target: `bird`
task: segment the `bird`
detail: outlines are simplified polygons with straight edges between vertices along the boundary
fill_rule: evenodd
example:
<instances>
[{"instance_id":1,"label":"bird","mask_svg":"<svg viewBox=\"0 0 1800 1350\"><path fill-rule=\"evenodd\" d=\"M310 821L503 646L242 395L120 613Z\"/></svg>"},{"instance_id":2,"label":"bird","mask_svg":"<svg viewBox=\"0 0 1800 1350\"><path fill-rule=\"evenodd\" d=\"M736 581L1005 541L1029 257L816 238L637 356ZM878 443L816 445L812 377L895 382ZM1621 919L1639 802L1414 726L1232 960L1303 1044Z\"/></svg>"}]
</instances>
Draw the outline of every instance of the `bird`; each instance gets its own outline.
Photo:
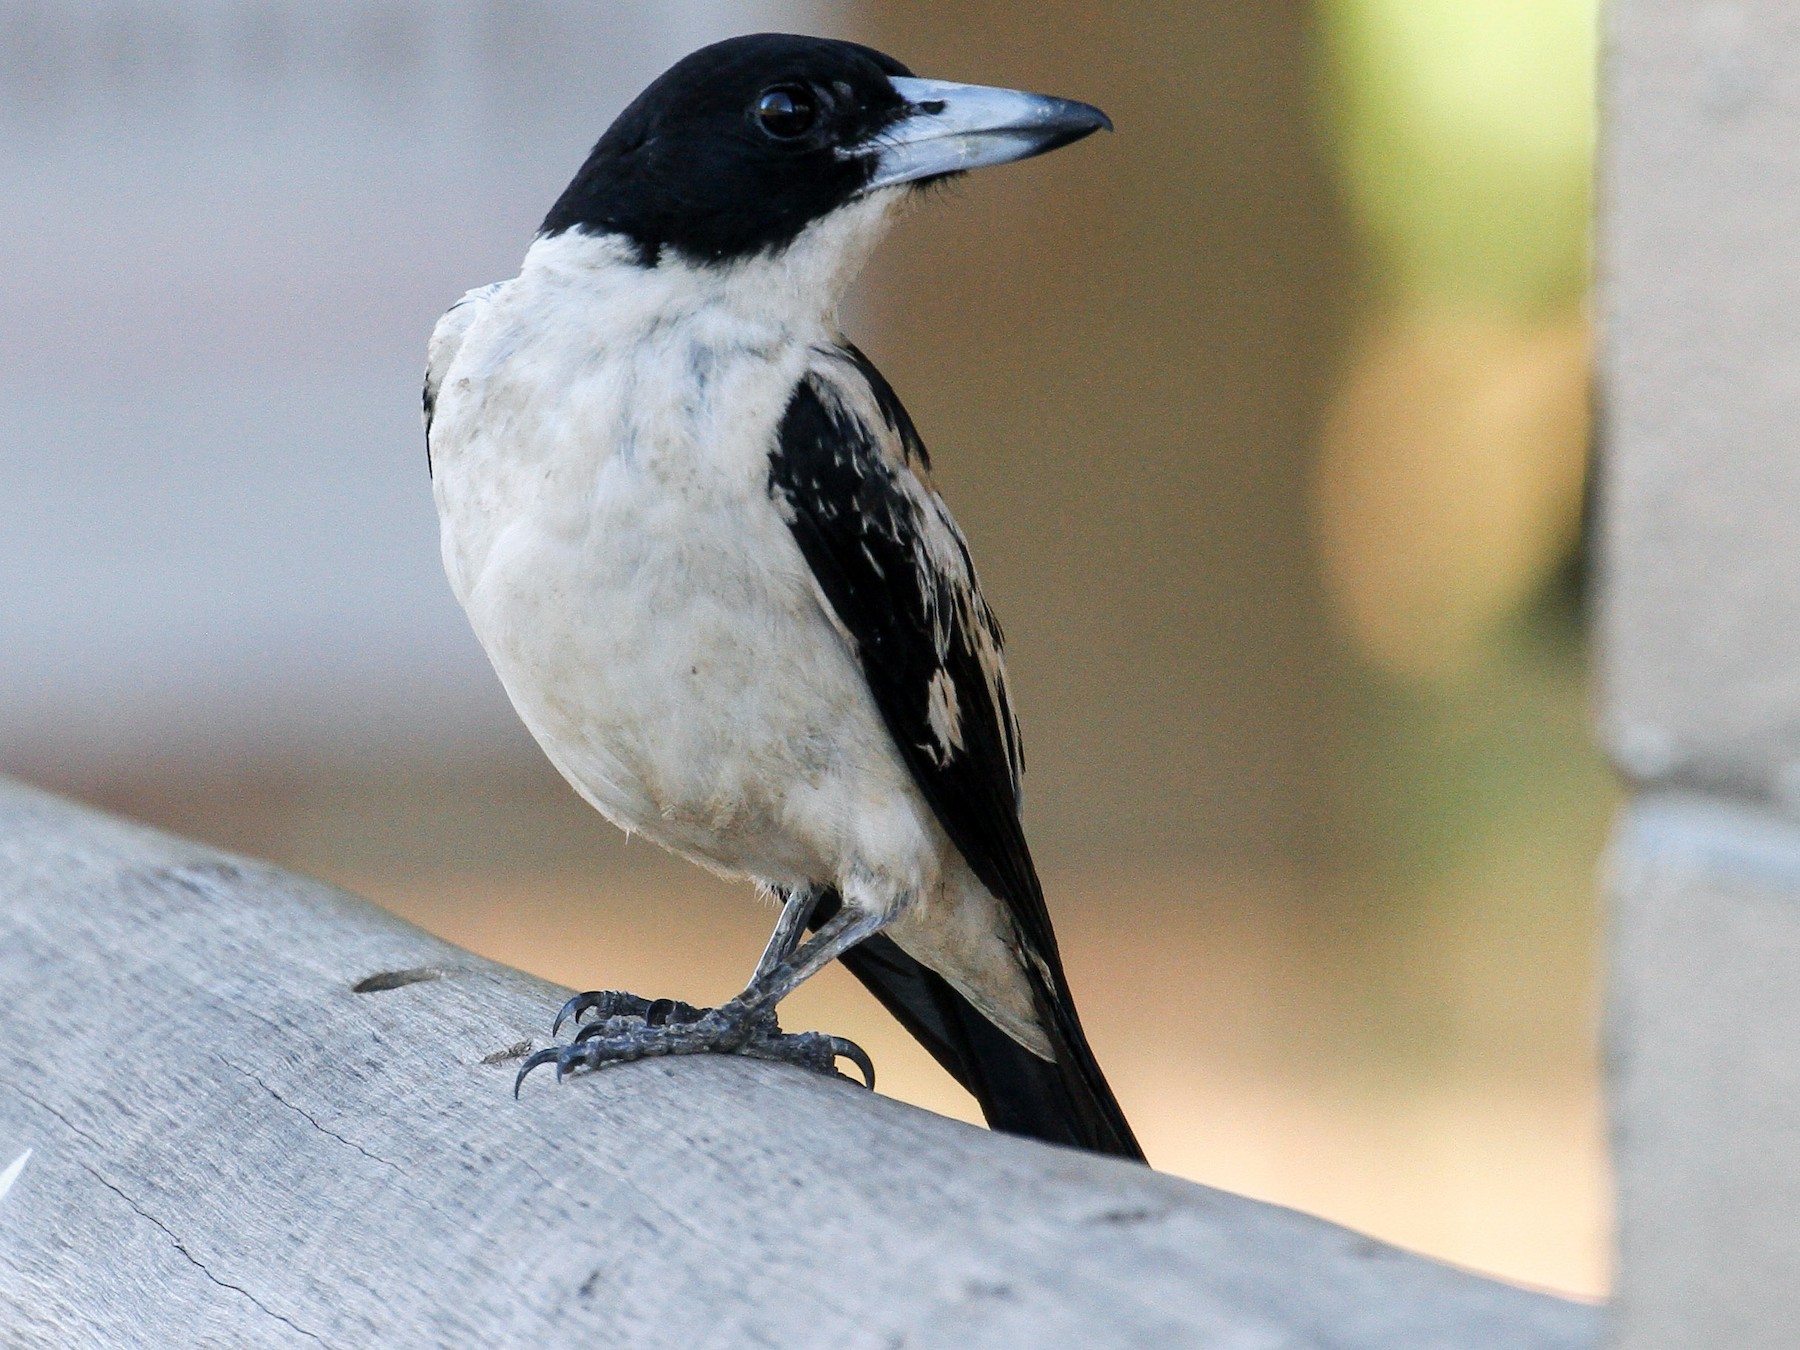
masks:
<instances>
[{"instance_id":1,"label":"bird","mask_svg":"<svg viewBox=\"0 0 1800 1350\"><path fill-rule=\"evenodd\" d=\"M966 540L934 486L926 446L890 384L838 324L839 301L906 203L961 173L1043 154L1113 125L1095 106L1051 96L916 77L897 60L852 41L761 33L704 46L659 75L610 125L543 220L515 278L469 291L434 328L423 395L427 452L448 580L521 720L572 787L614 824L726 877L748 878L782 904L773 934L742 993L713 1009L610 990L576 995L555 1019L552 1042L571 1018L578 1034L526 1058L514 1088L541 1063L564 1075L667 1054L736 1053L831 1072L848 1059L872 1089L874 1067L855 1043L819 1032L783 1033L775 1005L829 962L840 960L977 1100L991 1128L1137 1161L1145 1157L1085 1038L1021 820L1022 752L997 619L983 597Z\"/></svg>"}]
</instances>

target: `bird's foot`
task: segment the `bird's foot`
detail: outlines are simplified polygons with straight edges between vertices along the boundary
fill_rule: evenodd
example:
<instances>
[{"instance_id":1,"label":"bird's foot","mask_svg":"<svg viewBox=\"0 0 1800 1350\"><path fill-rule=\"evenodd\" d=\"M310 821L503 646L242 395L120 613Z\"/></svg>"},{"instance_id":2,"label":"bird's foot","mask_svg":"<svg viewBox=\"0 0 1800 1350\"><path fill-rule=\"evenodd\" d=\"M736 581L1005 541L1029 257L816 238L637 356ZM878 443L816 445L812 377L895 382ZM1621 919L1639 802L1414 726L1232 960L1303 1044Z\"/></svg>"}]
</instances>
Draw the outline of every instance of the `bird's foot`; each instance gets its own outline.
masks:
<instances>
[{"instance_id":1,"label":"bird's foot","mask_svg":"<svg viewBox=\"0 0 1800 1350\"><path fill-rule=\"evenodd\" d=\"M754 1011L739 999L716 1008L702 1009L672 999L648 1000L629 993L604 991L581 994L569 1000L558 1014L551 1035L557 1035L566 1020L580 1026L570 1045L556 1045L531 1055L523 1062L515 1082L515 1097L526 1075L543 1064L555 1064L557 1080L577 1070L592 1070L641 1059L688 1054L734 1054L792 1064L818 1072L837 1075L836 1062L842 1056L861 1071L865 1086L873 1088L874 1070L868 1055L852 1041L818 1032L782 1033L773 1010ZM583 1025L582 1018L590 1012L595 1016Z\"/></svg>"}]
</instances>

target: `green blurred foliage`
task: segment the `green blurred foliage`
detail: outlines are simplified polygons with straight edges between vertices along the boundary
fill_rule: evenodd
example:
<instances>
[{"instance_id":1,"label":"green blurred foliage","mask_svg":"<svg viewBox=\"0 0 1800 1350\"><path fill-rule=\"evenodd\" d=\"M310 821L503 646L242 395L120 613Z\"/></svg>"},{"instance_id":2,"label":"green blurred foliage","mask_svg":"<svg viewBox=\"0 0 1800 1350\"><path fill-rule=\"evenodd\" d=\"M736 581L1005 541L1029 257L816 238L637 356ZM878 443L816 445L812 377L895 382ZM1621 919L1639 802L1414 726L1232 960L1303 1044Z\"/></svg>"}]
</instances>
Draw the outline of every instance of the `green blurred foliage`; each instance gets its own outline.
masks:
<instances>
[{"instance_id":1,"label":"green blurred foliage","mask_svg":"<svg viewBox=\"0 0 1800 1350\"><path fill-rule=\"evenodd\" d=\"M1322 62L1329 130L1352 211L1376 245L1385 281L1413 294L1532 312L1569 302L1586 283L1595 121L1598 0L1321 0Z\"/></svg>"}]
</instances>

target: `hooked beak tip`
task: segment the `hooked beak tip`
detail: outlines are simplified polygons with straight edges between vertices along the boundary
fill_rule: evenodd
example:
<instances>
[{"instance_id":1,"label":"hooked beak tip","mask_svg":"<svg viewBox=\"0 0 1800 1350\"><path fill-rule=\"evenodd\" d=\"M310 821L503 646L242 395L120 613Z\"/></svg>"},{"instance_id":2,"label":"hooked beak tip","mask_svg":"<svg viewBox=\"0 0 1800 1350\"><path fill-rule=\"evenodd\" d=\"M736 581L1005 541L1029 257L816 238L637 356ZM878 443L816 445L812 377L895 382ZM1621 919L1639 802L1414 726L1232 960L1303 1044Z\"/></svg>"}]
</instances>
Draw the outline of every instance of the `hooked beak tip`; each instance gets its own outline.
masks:
<instances>
[{"instance_id":1,"label":"hooked beak tip","mask_svg":"<svg viewBox=\"0 0 1800 1350\"><path fill-rule=\"evenodd\" d=\"M1110 116L1097 106L1076 100L1054 99L1054 103L1059 105L1060 119L1072 129L1078 129L1083 136L1096 131L1112 132L1116 129Z\"/></svg>"},{"instance_id":2,"label":"hooked beak tip","mask_svg":"<svg viewBox=\"0 0 1800 1350\"><path fill-rule=\"evenodd\" d=\"M1066 119L1072 133L1070 140L1079 139L1098 131L1115 132L1114 124L1109 115L1096 106L1071 100L1063 100L1067 107Z\"/></svg>"}]
</instances>

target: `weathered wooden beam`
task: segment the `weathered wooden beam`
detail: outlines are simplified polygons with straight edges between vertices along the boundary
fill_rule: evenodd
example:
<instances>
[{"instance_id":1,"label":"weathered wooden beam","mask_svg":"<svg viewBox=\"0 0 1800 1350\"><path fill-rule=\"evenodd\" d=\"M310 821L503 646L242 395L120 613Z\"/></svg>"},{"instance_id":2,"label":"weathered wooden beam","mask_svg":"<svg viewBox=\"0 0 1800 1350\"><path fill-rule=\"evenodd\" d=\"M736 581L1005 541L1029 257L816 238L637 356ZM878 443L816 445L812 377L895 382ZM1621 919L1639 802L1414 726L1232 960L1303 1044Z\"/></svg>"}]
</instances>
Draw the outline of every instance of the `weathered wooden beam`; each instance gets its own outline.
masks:
<instances>
[{"instance_id":1,"label":"weathered wooden beam","mask_svg":"<svg viewBox=\"0 0 1800 1350\"><path fill-rule=\"evenodd\" d=\"M0 780L0 1170L32 1151L0 1203L0 1342L9 1347L230 1346L843 1347L1212 1346L1562 1350L1595 1343L1599 1311L1456 1271L1320 1221L1120 1163L988 1133L795 1069L734 1059L647 1062L555 1085L546 1074L512 1100L514 1069L567 992L460 951L332 888L115 820Z\"/></svg>"}]
</instances>

